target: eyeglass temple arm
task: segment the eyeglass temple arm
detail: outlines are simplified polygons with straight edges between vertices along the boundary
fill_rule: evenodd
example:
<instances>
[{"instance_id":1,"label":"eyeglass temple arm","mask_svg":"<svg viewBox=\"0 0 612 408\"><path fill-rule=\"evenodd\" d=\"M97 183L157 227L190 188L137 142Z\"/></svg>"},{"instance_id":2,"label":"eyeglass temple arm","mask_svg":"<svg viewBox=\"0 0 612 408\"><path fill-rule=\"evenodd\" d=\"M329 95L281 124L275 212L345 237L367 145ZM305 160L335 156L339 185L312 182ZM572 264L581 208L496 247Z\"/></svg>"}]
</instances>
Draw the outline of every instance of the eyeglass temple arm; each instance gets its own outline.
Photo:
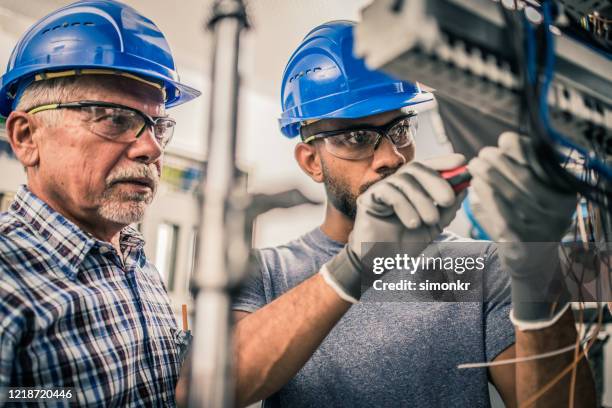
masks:
<instances>
[{"instance_id":1,"label":"eyeglass temple arm","mask_svg":"<svg viewBox=\"0 0 612 408\"><path fill-rule=\"evenodd\" d=\"M46 105L42 105L34 108L26 112L29 114L34 114L43 111L55 109L60 105L58 104L50 104Z\"/></svg>"}]
</instances>

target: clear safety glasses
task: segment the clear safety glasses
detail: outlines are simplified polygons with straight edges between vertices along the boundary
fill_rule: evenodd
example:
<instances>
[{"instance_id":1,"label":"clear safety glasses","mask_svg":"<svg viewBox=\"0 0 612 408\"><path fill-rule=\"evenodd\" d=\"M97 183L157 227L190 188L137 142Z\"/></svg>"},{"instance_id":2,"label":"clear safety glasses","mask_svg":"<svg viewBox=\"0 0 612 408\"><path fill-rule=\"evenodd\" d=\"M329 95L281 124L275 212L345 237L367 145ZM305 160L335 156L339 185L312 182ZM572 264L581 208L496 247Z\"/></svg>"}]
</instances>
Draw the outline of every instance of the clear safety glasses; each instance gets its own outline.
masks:
<instances>
[{"instance_id":1,"label":"clear safety glasses","mask_svg":"<svg viewBox=\"0 0 612 408\"><path fill-rule=\"evenodd\" d=\"M376 127L371 126L325 132L320 133L304 138L303 142L308 143L318 140L324 140L326 149L331 154L341 159L354 160L358 160L371 157L382 141L383 137L385 137L392 142L396 149L405 148L413 144L418 126L417 116L416 112L412 112L400 117L384 126Z\"/></svg>"},{"instance_id":2,"label":"clear safety glasses","mask_svg":"<svg viewBox=\"0 0 612 408\"><path fill-rule=\"evenodd\" d=\"M171 140L176 122L171 117L152 117L139 110L126 106L107 102L89 101L73 102L41 105L30 109L27 113L33 114L44 111L58 109L77 109L84 113L84 123L91 132L103 138L113 141L124 143L130 143L137 140L147 128L152 129L156 141L162 150Z\"/></svg>"}]
</instances>

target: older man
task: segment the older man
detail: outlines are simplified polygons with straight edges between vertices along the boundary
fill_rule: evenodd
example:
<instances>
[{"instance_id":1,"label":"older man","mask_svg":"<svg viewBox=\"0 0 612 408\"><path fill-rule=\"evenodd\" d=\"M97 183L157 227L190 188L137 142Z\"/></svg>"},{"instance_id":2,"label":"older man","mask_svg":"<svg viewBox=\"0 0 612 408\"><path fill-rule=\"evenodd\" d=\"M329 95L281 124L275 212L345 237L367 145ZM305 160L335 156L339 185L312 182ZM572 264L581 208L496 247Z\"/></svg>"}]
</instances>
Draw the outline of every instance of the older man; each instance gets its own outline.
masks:
<instances>
[{"instance_id":1,"label":"older man","mask_svg":"<svg viewBox=\"0 0 612 408\"><path fill-rule=\"evenodd\" d=\"M38 389L71 388L54 396L65 401L70 397L80 406L174 406L175 387L181 363L179 354L183 337L177 326L159 274L144 256L142 235L128 225L141 220L158 187L164 149L170 140L175 122L165 114L165 108L191 100L200 93L180 83L164 36L152 22L131 8L114 1L81 1L57 10L35 24L16 45L0 85L0 114L6 116L7 135L15 155L26 169L27 185L21 188L8 212L0 215L0 403L29 395L16 392L15 387L34 387Z\"/></svg>"}]
</instances>

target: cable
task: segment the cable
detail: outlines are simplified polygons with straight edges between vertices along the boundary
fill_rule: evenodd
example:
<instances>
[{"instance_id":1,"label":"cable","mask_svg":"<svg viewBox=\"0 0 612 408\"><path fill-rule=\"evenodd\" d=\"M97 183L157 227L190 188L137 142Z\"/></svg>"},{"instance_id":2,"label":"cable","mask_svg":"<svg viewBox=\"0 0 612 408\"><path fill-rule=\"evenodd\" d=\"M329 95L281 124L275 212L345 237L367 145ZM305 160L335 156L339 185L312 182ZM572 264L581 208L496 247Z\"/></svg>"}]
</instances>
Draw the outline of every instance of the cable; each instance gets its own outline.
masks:
<instances>
[{"instance_id":1,"label":"cable","mask_svg":"<svg viewBox=\"0 0 612 408\"><path fill-rule=\"evenodd\" d=\"M533 28L525 16L520 19L516 13L512 13L502 7L502 12L507 28L508 40L514 49L517 61L516 65L520 79L523 83L520 108L520 114L527 117L527 120L519 119L519 123L527 123L531 126L524 132L531 136L534 142L538 162L552 184L561 190L572 192L577 191L590 202L601 204L607 209L606 198L610 193L600 184L601 178L595 177L596 186L592 186L589 182L590 170L586 169L579 178L565 168L567 162L571 161L578 163L572 156L576 150L570 148L565 156L558 155L552 147L551 139L543 125L539 113L541 100L547 108L546 96L548 92L540 87L535 47L536 39ZM543 25L545 32L539 31L539 41L545 40L547 34L549 39L551 35L548 25ZM582 282L584 275L573 281ZM544 48L548 44L544 41L540 48ZM549 70L548 78L550 83L551 74ZM554 48L547 47L552 50L554 55ZM521 31L516 27L522 27ZM554 66L548 63L548 67ZM585 164L581 163L582 168Z\"/></svg>"},{"instance_id":2,"label":"cable","mask_svg":"<svg viewBox=\"0 0 612 408\"><path fill-rule=\"evenodd\" d=\"M583 352L569 365L563 370L555 377L545 385L537 392L533 395L526 401L520 405L520 408L524 408L528 407L533 404L543 395L558 382L571 370L578 364L587 353L590 348L594 343L598 336L593 336L589 342L586 346ZM602 325L603 315L603 308L600 308L599 313L598 323L596 328L596 332L598 332Z\"/></svg>"},{"instance_id":3,"label":"cable","mask_svg":"<svg viewBox=\"0 0 612 408\"><path fill-rule=\"evenodd\" d=\"M524 23L522 27L516 15L500 5L501 10L507 27L506 33L508 40L512 46L517 60L516 67L519 79L523 84L522 90L519 94L520 98L518 121L521 133L530 135L533 139L537 157L541 167L549 177L553 185L560 190L578 191L578 186L574 186L567 174L559 169L558 158L547 142L547 138L543 136L544 130L541 126L537 113L537 107L538 77L535 65L535 50L531 27L523 16Z\"/></svg>"},{"instance_id":4,"label":"cable","mask_svg":"<svg viewBox=\"0 0 612 408\"><path fill-rule=\"evenodd\" d=\"M546 42L544 79L540 93L540 116L545 127L554 142L556 142L563 146L577 151L584 156L586 160L585 164L587 168L592 168L605 175L607 178L612 180L612 170L606 164L601 162L596 156L592 154L581 146L575 143L555 130L551 125L549 119L547 98L554 71L555 60L554 39L550 29L551 19L550 0L544 0L542 5L544 32Z\"/></svg>"},{"instance_id":5,"label":"cable","mask_svg":"<svg viewBox=\"0 0 612 408\"><path fill-rule=\"evenodd\" d=\"M530 126L528 133L534 140L538 162L553 184L562 190L577 191L589 200L601 204L611 201L606 199L611 193L601 189L599 185L593 186L579 179L573 174L562 168L559 163L562 158L552 147L555 142L570 149L568 155L573 151L578 151L588 164L596 170L611 170L606 165L600 166L594 151L589 153L582 147L562 136L551 127L548 118L548 107L547 98L554 67L554 44L550 30L550 5L548 3L545 15L546 19L542 26L545 32L539 37L544 40L544 84L540 86L536 66L535 38L534 31L529 22L524 15L522 21L524 38L522 42L523 46L514 41L519 71L523 73L524 83L523 92L524 110ZM516 28L518 24L506 10L504 17L511 32L517 32ZM534 78L531 83L529 78Z\"/></svg>"},{"instance_id":6,"label":"cable","mask_svg":"<svg viewBox=\"0 0 612 408\"><path fill-rule=\"evenodd\" d=\"M577 370L577 365L575 365L572 370L570 383L569 396L569 408L574 408L575 390ZM582 329L584 317L583 312L583 304L579 302L579 326L580 330ZM578 357L580 349L580 335L576 335L576 340L574 356L575 361Z\"/></svg>"},{"instance_id":7,"label":"cable","mask_svg":"<svg viewBox=\"0 0 612 408\"><path fill-rule=\"evenodd\" d=\"M571 351L575 349L576 345L574 344L555 350L531 356L500 360L490 362L472 363L464 363L457 366L458 369L484 368L497 366L527 362L535 360L543 359L552 357ZM597 334L595 333L589 335L582 340L579 341L584 344L594 336Z\"/></svg>"}]
</instances>

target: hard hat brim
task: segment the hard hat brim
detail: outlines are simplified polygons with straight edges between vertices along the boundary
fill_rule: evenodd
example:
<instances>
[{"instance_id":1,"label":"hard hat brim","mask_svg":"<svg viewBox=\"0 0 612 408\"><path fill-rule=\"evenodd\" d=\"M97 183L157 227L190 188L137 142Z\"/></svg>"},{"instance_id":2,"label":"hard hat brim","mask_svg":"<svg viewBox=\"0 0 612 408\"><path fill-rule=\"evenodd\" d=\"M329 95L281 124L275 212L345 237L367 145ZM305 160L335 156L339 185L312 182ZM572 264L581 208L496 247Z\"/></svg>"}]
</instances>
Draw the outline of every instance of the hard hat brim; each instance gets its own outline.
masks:
<instances>
[{"instance_id":1,"label":"hard hat brim","mask_svg":"<svg viewBox=\"0 0 612 408\"><path fill-rule=\"evenodd\" d=\"M400 93L393 95L387 95L371 97L354 103L332 112L313 116L305 115L287 118L282 116L279 121L282 133L289 138L293 138L299 135L299 128L302 122L311 120L332 119L352 119L365 117L406 107L420 104L434 100L433 93L422 92L417 94L410 94Z\"/></svg>"}]
</instances>

